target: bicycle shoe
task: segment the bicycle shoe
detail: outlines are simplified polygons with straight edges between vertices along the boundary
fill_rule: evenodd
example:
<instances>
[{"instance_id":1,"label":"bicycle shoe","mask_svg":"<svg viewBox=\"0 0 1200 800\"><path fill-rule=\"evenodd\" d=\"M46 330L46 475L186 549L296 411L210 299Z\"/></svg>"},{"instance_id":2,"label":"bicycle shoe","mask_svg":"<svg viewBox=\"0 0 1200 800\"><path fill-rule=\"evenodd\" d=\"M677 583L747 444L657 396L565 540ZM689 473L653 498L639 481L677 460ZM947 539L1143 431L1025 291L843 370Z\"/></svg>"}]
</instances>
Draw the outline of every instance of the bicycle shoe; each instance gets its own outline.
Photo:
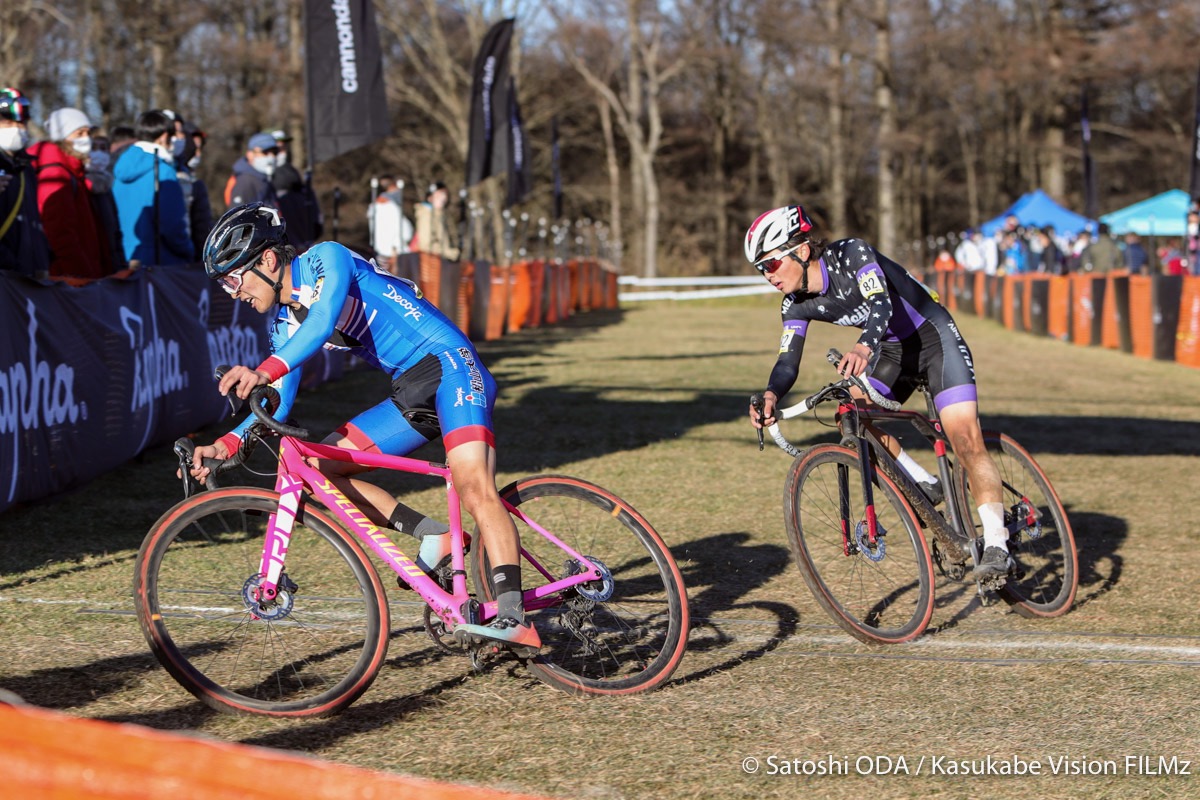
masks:
<instances>
[{"instance_id":1,"label":"bicycle shoe","mask_svg":"<svg viewBox=\"0 0 1200 800\"><path fill-rule=\"evenodd\" d=\"M973 574L977 579L1006 574L1009 569L1010 554L1003 548L996 546L987 546L984 551L983 556L974 569Z\"/></svg>"},{"instance_id":2,"label":"bicycle shoe","mask_svg":"<svg viewBox=\"0 0 1200 800\"><path fill-rule=\"evenodd\" d=\"M940 481L934 482L918 482L917 485L933 506L937 506L943 502L944 498L944 491Z\"/></svg>"},{"instance_id":3,"label":"bicycle shoe","mask_svg":"<svg viewBox=\"0 0 1200 800\"><path fill-rule=\"evenodd\" d=\"M506 647L512 650L518 655L527 657L535 654L541 648L541 641L536 629L529 621L521 622L512 617L496 618L486 625L474 624L463 624L456 627L453 632L455 637L460 643L467 644L472 637Z\"/></svg>"}]
</instances>

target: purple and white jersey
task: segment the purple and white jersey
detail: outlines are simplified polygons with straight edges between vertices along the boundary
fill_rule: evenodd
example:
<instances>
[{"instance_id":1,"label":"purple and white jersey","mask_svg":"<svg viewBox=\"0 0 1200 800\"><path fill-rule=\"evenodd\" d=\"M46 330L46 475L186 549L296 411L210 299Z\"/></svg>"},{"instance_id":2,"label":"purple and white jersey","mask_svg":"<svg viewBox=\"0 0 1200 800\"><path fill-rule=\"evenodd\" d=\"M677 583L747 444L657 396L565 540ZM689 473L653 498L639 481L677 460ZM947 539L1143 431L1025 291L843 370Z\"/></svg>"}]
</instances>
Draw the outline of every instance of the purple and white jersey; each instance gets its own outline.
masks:
<instances>
[{"instance_id":1,"label":"purple and white jersey","mask_svg":"<svg viewBox=\"0 0 1200 800\"><path fill-rule=\"evenodd\" d=\"M781 353L789 348L791 338L805 336L809 322L813 320L860 328L863 332L858 341L877 353L881 342L901 340L912 336L924 321L951 321L950 315L936 301L928 288L914 278L900 265L884 256L862 239L848 238L831 243L819 259L825 286L820 294L800 296L794 293L784 297L781 310L784 328Z\"/></svg>"}]
</instances>

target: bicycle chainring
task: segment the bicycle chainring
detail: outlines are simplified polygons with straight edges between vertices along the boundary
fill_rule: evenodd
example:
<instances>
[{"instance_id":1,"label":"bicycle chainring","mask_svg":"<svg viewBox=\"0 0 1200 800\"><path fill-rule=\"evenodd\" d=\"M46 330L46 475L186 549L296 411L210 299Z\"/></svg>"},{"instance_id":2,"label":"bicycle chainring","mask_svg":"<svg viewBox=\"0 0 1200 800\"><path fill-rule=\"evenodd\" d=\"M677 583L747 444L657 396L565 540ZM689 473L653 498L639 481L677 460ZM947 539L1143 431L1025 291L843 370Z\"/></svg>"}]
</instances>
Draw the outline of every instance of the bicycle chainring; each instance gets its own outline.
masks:
<instances>
[{"instance_id":1,"label":"bicycle chainring","mask_svg":"<svg viewBox=\"0 0 1200 800\"><path fill-rule=\"evenodd\" d=\"M935 536L931 542L931 548L933 560L939 571L944 577L957 582L963 582L968 572L966 562L956 562L951 560L948 554L944 551Z\"/></svg>"},{"instance_id":2,"label":"bicycle chainring","mask_svg":"<svg viewBox=\"0 0 1200 800\"><path fill-rule=\"evenodd\" d=\"M470 648L461 643L448 631L444 622L435 614L429 606L424 607L423 620L425 631L439 651L451 655L463 657L470 655Z\"/></svg>"}]
</instances>

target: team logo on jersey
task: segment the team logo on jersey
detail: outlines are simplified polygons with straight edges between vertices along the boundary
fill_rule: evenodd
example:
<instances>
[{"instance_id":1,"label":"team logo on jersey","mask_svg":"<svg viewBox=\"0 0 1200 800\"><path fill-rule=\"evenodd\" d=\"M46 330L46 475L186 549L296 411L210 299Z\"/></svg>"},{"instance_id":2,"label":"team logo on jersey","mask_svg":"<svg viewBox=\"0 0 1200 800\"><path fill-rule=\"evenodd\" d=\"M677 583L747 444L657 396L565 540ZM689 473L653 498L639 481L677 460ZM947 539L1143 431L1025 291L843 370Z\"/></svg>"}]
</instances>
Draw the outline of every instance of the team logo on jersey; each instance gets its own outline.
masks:
<instances>
[{"instance_id":1,"label":"team logo on jersey","mask_svg":"<svg viewBox=\"0 0 1200 800\"><path fill-rule=\"evenodd\" d=\"M399 294L399 293L394 285L389 284L384 294L384 297L393 301L405 309L404 317L410 317L419 321L422 317L422 313L419 307L407 298Z\"/></svg>"},{"instance_id":2,"label":"team logo on jersey","mask_svg":"<svg viewBox=\"0 0 1200 800\"><path fill-rule=\"evenodd\" d=\"M858 278L858 284L861 294L868 299L875 295L882 293L886 291L878 271L872 270L860 274Z\"/></svg>"},{"instance_id":3,"label":"team logo on jersey","mask_svg":"<svg viewBox=\"0 0 1200 800\"><path fill-rule=\"evenodd\" d=\"M868 317L870 312L868 307L864 305L857 307L854 311L839 318L832 323L839 326L861 327Z\"/></svg>"},{"instance_id":4,"label":"team logo on jersey","mask_svg":"<svg viewBox=\"0 0 1200 800\"><path fill-rule=\"evenodd\" d=\"M467 368L469 379L473 392L482 395L484 391L484 386L481 374L478 368L471 352L468 348L458 348L457 351Z\"/></svg>"},{"instance_id":5,"label":"team logo on jersey","mask_svg":"<svg viewBox=\"0 0 1200 800\"><path fill-rule=\"evenodd\" d=\"M475 406L482 407L486 407L486 398L482 392L477 391L467 392L459 386L456 390L456 396L455 407L462 407L464 402Z\"/></svg>"}]
</instances>

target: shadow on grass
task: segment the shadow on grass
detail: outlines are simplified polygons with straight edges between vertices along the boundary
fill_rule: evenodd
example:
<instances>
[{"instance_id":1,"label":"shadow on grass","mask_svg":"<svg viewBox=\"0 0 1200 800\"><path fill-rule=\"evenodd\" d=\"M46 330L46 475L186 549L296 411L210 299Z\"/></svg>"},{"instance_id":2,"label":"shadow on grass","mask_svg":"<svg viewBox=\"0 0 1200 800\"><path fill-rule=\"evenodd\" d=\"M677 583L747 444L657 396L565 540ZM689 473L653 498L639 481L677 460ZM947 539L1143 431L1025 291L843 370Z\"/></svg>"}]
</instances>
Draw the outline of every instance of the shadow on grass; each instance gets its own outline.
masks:
<instances>
[{"instance_id":1,"label":"shadow on grass","mask_svg":"<svg viewBox=\"0 0 1200 800\"><path fill-rule=\"evenodd\" d=\"M1124 558L1119 554L1128 534L1128 525L1125 520L1107 515L1072 510L1071 506L1065 506L1076 542L1078 578L1078 588L1072 611L1096 600L1116 587L1121 580ZM937 608L943 610L953 609L951 616L928 629L929 635L952 629L967 619L980 603L974 582L950 581L935 573L938 579L935 600Z\"/></svg>"},{"instance_id":2,"label":"shadow on grass","mask_svg":"<svg viewBox=\"0 0 1200 800\"><path fill-rule=\"evenodd\" d=\"M746 545L752 535L744 532L731 532L708 537L672 548L689 594L689 608L692 624L688 647L689 654L715 652L728 656L721 663L687 674L677 676L670 682L676 684L695 682L724 672L769 653L795 632L799 613L789 604L767 601L742 602L741 598L783 573L791 563L791 556L786 548L771 544ZM770 618L775 627L760 644L758 633L754 637L755 646L739 650L739 637L729 631L730 621L720 619L721 613L752 608Z\"/></svg>"},{"instance_id":3,"label":"shadow on grass","mask_svg":"<svg viewBox=\"0 0 1200 800\"><path fill-rule=\"evenodd\" d=\"M146 673L161 667L148 650L145 654L122 656L104 659L81 665L37 670L25 676L4 678L1 684L3 688L16 694L29 704L53 710L66 710L84 707L105 696L123 691L144 681Z\"/></svg>"}]
</instances>

